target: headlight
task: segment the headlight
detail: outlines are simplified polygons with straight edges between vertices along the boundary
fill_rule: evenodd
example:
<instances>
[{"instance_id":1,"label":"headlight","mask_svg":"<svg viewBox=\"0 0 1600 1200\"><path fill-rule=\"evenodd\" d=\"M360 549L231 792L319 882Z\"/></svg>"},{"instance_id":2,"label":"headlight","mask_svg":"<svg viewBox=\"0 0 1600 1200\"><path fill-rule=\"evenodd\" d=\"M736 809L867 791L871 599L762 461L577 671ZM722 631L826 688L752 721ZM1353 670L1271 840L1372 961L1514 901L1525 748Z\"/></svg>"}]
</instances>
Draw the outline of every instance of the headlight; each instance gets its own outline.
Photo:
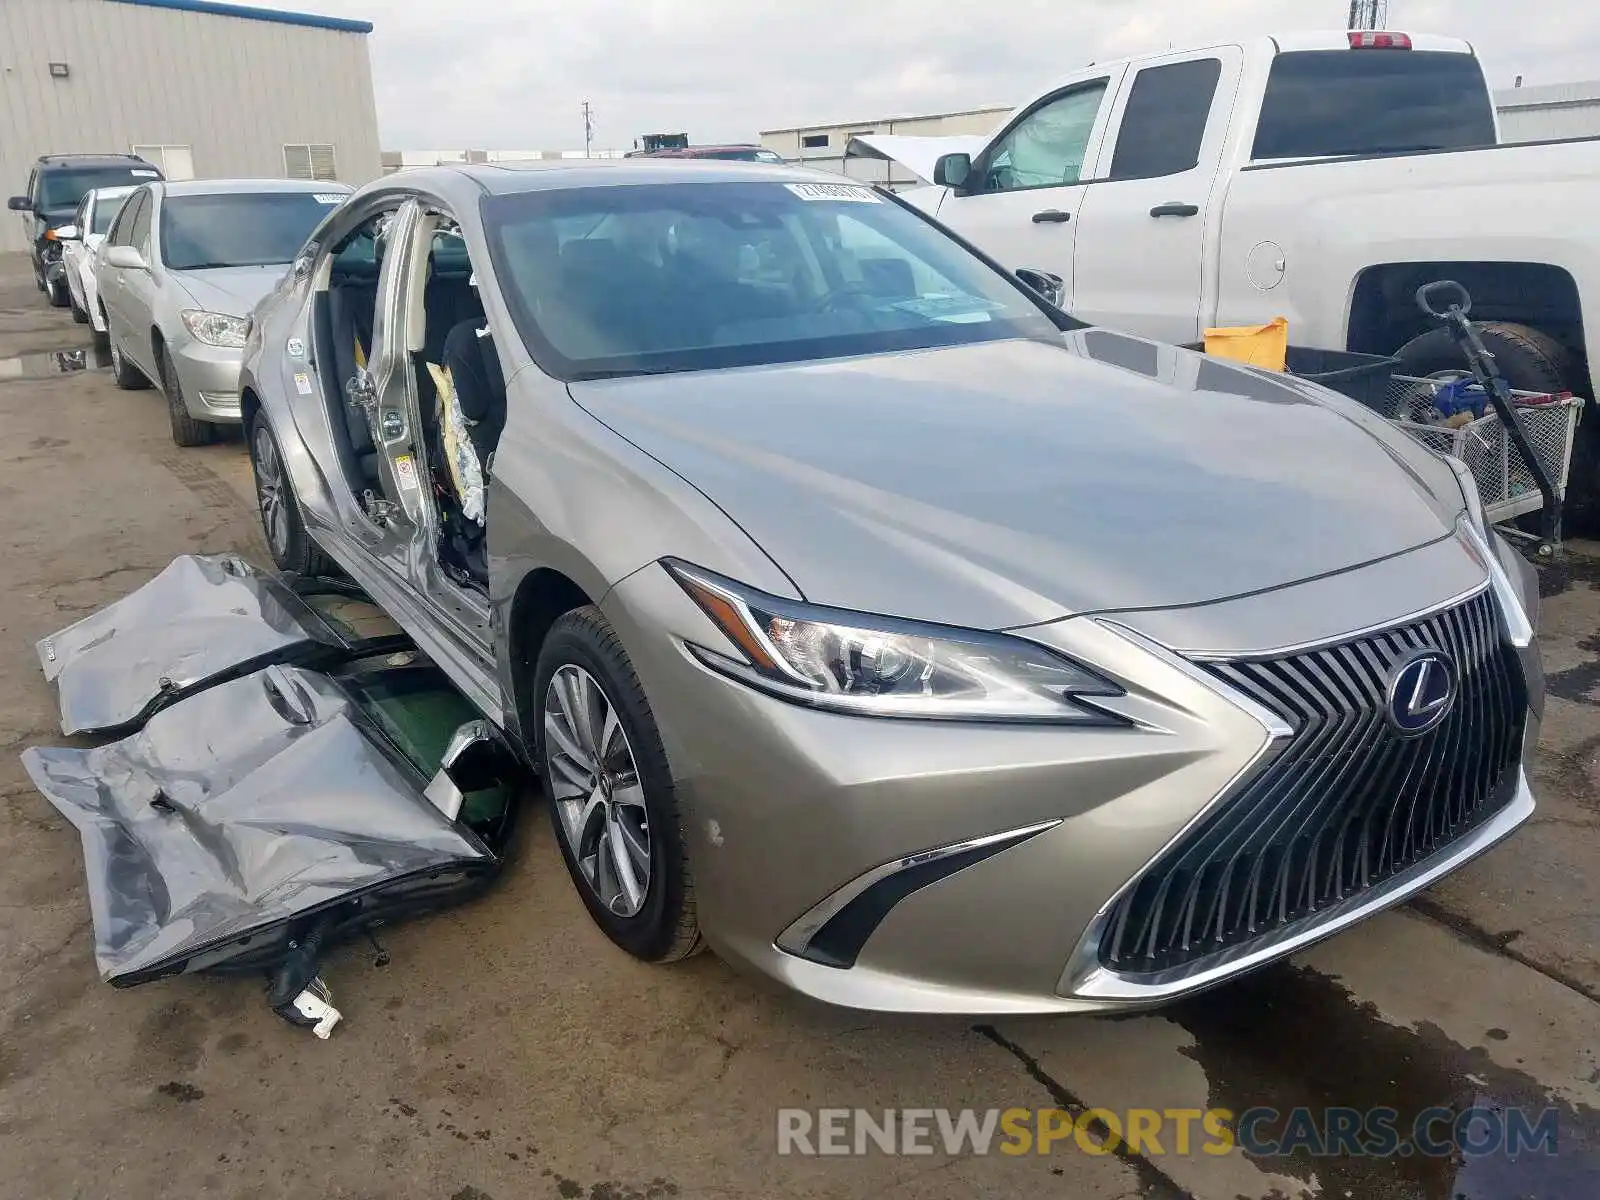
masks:
<instances>
[{"instance_id":1,"label":"headlight","mask_svg":"<svg viewBox=\"0 0 1600 1200\"><path fill-rule=\"evenodd\" d=\"M1129 722L1092 704L1089 698L1125 695L1118 685L1047 649L1020 638L822 608L771 596L682 563L664 560L667 571L743 654L743 661L691 643L687 647L703 665L780 698L833 711L872 716L1120 726Z\"/></svg>"},{"instance_id":2,"label":"headlight","mask_svg":"<svg viewBox=\"0 0 1600 1200\"><path fill-rule=\"evenodd\" d=\"M240 317L198 310L182 310L179 315L191 335L204 344L220 347L241 348L245 345L248 321Z\"/></svg>"}]
</instances>

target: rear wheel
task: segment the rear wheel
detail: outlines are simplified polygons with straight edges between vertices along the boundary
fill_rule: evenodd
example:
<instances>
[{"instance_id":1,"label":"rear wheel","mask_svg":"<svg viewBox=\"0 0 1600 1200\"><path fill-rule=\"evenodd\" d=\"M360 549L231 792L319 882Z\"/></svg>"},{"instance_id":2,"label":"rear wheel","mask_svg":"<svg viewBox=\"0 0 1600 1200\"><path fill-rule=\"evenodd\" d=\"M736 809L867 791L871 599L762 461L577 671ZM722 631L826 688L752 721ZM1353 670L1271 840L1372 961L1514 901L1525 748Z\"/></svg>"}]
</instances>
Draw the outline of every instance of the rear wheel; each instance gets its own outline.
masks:
<instances>
[{"instance_id":1,"label":"rear wheel","mask_svg":"<svg viewBox=\"0 0 1600 1200\"><path fill-rule=\"evenodd\" d=\"M181 386L176 370L164 349L157 350L157 367L168 408L172 437L175 444L181 447L192 447L208 444L213 440L216 430L213 424L194 418L188 411L183 400Z\"/></svg>"},{"instance_id":2,"label":"rear wheel","mask_svg":"<svg viewBox=\"0 0 1600 1200\"><path fill-rule=\"evenodd\" d=\"M280 570L311 576L335 575L336 565L317 547L308 534L276 439L264 413L258 413L249 430L250 455L263 533L274 562Z\"/></svg>"},{"instance_id":3,"label":"rear wheel","mask_svg":"<svg viewBox=\"0 0 1600 1200\"><path fill-rule=\"evenodd\" d=\"M141 390L150 387L149 380L123 355L114 339L109 339L109 347L110 363L114 381L117 387L124 390Z\"/></svg>"},{"instance_id":4,"label":"rear wheel","mask_svg":"<svg viewBox=\"0 0 1600 1200\"><path fill-rule=\"evenodd\" d=\"M618 946L644 961L662 963L684 959L701 948L694 886L672 776L648 700L619 639L599 610L591 606L573 610L555 621L541 649L535 673L536 737L542 779L561 853L591 917Z\"/></svg>"}]
</instances>

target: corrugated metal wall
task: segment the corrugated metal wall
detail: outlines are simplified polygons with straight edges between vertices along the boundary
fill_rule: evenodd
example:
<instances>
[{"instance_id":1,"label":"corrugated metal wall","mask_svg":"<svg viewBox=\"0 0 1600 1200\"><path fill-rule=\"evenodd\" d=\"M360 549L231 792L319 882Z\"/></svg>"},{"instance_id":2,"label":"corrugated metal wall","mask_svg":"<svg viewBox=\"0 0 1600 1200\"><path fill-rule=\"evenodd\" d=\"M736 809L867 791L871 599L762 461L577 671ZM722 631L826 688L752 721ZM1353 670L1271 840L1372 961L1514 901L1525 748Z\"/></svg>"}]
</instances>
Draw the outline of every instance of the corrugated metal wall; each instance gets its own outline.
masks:
<instances>
[{"instance_id":1,"label":"corrugated metal wall","mask_svg":"<svg viewBox=\"0 0 1600 1200\"><path fill-rule=\"evenodd\" d=\"M287 144L333 144L339 179L356 185L381 176L380 148L366 34L91 0L0 0L0 196L22 192L33 160L43 153L129 151L135 145L190 145L196 177L270 177L284 175L283 147ZM12 213L0 214L0 249L23 249L21 224ZM67 78L51 77L51 62L67 63Z\"/></svg>"}]
</instances>

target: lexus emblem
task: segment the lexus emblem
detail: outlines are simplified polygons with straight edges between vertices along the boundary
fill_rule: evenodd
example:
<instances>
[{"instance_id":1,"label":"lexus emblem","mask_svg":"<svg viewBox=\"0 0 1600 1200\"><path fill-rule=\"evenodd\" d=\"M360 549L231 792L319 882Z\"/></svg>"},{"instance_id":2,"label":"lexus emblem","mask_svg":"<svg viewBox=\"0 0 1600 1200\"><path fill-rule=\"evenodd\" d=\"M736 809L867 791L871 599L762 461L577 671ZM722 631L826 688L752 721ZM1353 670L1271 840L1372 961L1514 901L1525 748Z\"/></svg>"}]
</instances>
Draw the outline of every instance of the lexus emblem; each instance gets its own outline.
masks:
<instances>
[{"instance_id":1,"label":"lexus emblem","mask_svg":"<svg viewBox=\"0 0 1600 1200\"><path fill-rule=\"evenodd\" d=\"M1423 650L1401 661L1391 670L1386 693L1386 712L1389 722L1402 736L1411 737L1423 734L1436 727L1449 713L1457 694L1457 680L1455 668L1450 658L1437 650Z\"/></svg>"}]
</instances>

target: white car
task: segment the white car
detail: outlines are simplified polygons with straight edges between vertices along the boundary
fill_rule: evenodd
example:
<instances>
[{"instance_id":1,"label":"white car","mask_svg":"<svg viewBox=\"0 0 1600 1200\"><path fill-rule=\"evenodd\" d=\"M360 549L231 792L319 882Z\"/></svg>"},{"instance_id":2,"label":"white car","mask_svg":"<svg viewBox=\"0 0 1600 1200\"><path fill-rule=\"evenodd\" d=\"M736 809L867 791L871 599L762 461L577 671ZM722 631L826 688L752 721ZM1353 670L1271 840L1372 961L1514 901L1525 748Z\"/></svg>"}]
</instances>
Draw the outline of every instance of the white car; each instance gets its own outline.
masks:
<instances>
[{"instance_id":1,"label":"white car","mask_svg":"<svg viewBox=\"0 0 1600 1200\"><path fill-rule=\"evenodd\" d=\"M104 312L99 300L95 271L96 253L113 221L130 193L135 189L131 185L90 190L84 195L71 225L55 232L63 243L63 259L73 317L78 323L90 323L98 339L107 334Z\"/></svg>"}]
</instances>

